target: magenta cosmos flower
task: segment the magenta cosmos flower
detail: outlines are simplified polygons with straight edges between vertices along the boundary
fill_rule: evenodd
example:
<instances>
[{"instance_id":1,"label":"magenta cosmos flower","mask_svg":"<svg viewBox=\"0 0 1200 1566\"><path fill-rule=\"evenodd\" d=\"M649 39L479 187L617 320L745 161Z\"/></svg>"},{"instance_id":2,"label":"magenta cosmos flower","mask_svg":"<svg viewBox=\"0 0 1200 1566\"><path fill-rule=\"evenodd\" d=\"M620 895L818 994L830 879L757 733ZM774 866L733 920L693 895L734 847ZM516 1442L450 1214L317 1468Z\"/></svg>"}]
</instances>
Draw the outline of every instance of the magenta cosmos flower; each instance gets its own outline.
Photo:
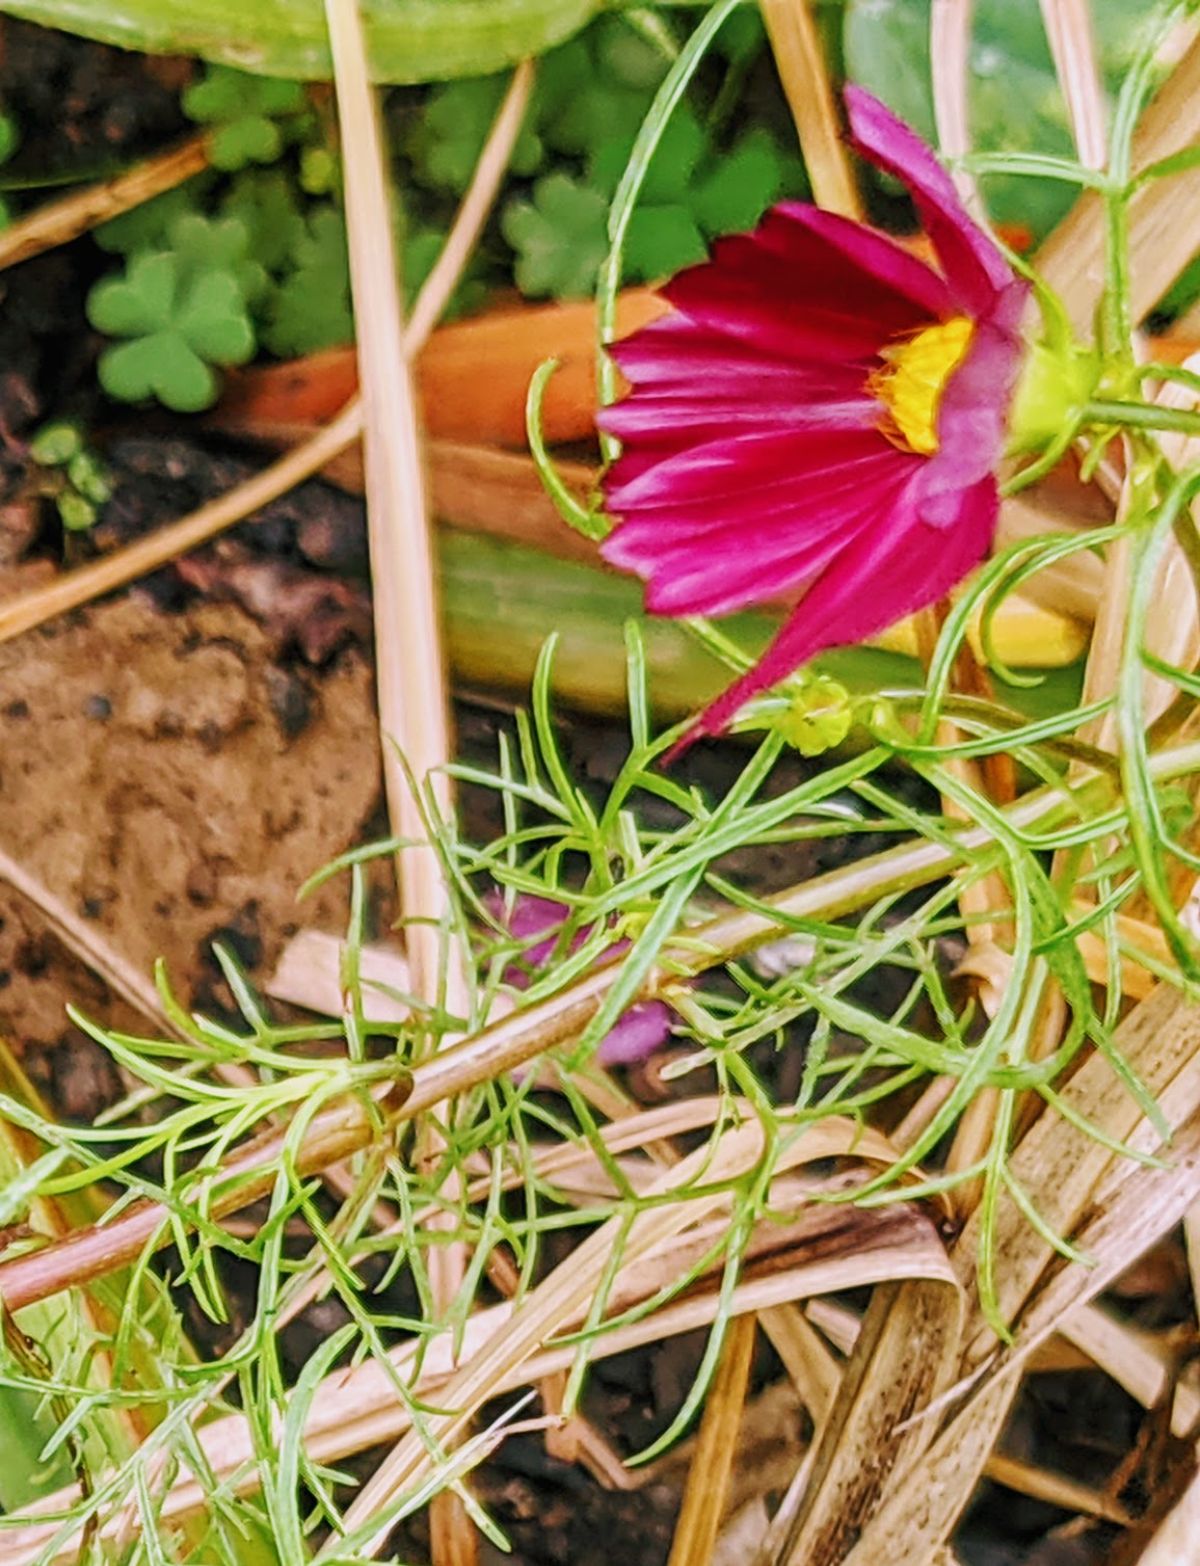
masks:
<instances>
[{"instance_id":1,"label":"magenta cosmos flower","mask_svg":"<svg viewBox=\"0 0 1200 1566\"><path fill-rule=\"evenodd\" d=\"M999 510L995 468L1005 442L1007 414L1024 348L1019 328L1028 292L990 238L969 216L929 146L873 96L854 86L845 91L853 143L864 156L908 185L940 267L937 271L879 232L803 203L777 204L754 232L717 241L711 260L680 273L662 291L675 310L613 346L612 355L633 389L598 420L623 446L604 480L605 505L618 524L602 547L604 558L645 578L647 608L662 615L718 614L787 597L800 599L760 662L705 710L688 739L721 731L746 699L775 683L823 649L861 641L942 596L989 552Z\"/></svg>"}]
</instances>

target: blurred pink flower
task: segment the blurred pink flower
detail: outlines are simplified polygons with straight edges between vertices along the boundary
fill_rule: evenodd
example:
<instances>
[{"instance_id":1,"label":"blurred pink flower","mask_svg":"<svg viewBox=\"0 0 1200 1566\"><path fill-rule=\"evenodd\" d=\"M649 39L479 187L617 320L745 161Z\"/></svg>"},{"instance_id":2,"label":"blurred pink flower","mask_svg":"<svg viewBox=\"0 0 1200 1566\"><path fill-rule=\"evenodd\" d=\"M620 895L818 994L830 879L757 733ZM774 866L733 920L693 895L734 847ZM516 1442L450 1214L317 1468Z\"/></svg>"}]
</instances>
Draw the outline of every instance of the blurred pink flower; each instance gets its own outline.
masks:
<instances>
[{"instance_id":1,"label":"blurred pink flower","mask_svg":"<svg viewBox=\"0 0 1200 1566\"><path fill-rule=\"evenodd\" d=\"M527 989L533 972L547 964L558 945L569 910L565 904L530 894L517 895L506 917L504 895L496 889L483 896L488 912L517 940L529 943L504 973L505 982L515 989ZM672 1012L664 1002L654 1000L635 1003L624 1013L598 1046L595 1058L604 1067L632 1065L646 1059L667 1041L672 1027ZM573 952L586 938L588 930L578 930L565 949ZM616 941L605 954L611 956L628 949L629 941Z\"/></svg>"},{"instance_id":2,"label":"blurred pink flower","mask_svg":"<svg viewBox=\"0 0 1200 1566\"><path fill-rule=\"evenodd\" d=\"M708 707L686 739L722 731L745 700L775 683L823 649L858 642L941 597L987 554L998 512L997 466L1023 347L1019 326L1028 292L987 234L970 218L933 151L874 97L852 86L845 93L853 143L863 155L907 184L941 269L935 270L880 232L805 204L777 204L753 233L719 240L709 261L683 271L663 289L674 310L615 345L611 352L633 390L598 419L624 448L604 479L605 504L618 523L602 547L604 558L645 578L647 608L668 616L708 615L798 596L800 601L758 663Z\"/></svg>"}]
</instances>

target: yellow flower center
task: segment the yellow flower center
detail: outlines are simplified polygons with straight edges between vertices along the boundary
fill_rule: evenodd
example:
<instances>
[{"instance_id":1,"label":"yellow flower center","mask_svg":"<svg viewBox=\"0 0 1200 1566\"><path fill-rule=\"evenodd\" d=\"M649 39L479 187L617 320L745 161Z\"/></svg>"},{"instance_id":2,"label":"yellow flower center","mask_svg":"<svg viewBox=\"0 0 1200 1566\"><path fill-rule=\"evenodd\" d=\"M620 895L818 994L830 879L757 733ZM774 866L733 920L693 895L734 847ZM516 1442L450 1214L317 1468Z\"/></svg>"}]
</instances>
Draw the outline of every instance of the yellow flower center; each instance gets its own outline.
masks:
<instances>
[{"instance_id":1,"label":"yellow flower center","mask_svg":"<svg viewBox=\"0 0 1200 1566\"><path fill-rule=\"evenodd\" d=\"M904 447L918 454L931 455L938 451L937 417L946 382L964 357L971 339L974 324L966 317L957 317L925 328L912 337L882 350L886 366L871 376L870 389L884 405L889 416L886 433Z\"/></svg>"}]
</instances>

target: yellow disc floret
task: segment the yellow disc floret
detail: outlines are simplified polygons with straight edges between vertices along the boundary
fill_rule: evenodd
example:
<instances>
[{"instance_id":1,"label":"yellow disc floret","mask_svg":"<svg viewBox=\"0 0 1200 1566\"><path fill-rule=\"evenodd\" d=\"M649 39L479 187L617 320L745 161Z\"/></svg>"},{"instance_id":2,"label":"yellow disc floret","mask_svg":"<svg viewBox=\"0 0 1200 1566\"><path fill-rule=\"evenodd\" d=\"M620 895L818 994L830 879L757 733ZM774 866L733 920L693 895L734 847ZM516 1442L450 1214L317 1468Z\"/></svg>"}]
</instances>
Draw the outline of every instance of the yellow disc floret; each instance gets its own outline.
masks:
<instances>
[{"instance_id":1,"label":"yellow disc floret","mask_svg":"<svg viewBox=\"0 0 1200 1566\"><path fill-rule=\"evenodd\" d=\"M884 405L888 415L886 433L904 448L923 455L933 455L938 449L937 417L942 396L947 381L965 355L973 333L973 324L967 317L957 317L935 324L883 350L882 355L887 364L871 378L870 389Z\"/></svg>"}]
</instances>

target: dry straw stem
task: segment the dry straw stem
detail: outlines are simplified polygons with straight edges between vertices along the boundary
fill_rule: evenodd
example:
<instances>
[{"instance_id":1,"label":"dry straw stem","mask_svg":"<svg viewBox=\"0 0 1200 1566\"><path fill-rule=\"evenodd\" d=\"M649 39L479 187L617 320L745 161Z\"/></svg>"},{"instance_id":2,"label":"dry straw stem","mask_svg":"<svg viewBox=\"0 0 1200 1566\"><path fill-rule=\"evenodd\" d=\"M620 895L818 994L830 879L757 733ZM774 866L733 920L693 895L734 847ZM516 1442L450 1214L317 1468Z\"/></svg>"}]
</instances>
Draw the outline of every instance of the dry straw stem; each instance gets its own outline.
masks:
<instances>
[{"instance_id":1,"label":"dry straw stem","mask_svg":"<svg viewBox=\"0 0 1200 1566\"><path fill-rule=\"evenodd\" d=\"M761 0L761 8L775 60L794 120L814 197L818 205L847 217L862 218L862 209L857 185L842 135L833 91L810 0Z\"/></svg>"},{"instance_id":2,"label":"dry straw stem","mask_svg":"<svg viewBox=\"0 0 1200 1566\"><path fill-rule=\"evenodd\" d=\"M23 261L54 247L70 242L91 229L170 190L203 171L209 163L209 137L201 133L169 151L150 158L122 174L42 206L15 221L0 234L0 270Z\"/></svg>"},{"instance_id":3,"label":"dry straw stem","mask_svg":"<svg viewBox=\"0 0 1200 1566\"><path fill-rule=\"evenodd\" d=\"M954 160L964 158L970 147L968 93L970 36L973 14L973 0L933 0L930 15L930 57L934 108L938 141L943 157ZM982 210L975 181L965 170L955 169L953 177L960 196L978 216Z\"/></svg>"},{"instance_id":4,"label":"dry straw stem","mask_svg":"<svg viewBox=\"0 0 1200 1566\"><path fill-rule=\"evenodd\" d=\"M1041 0L1042 16L1058 79L1065 103L1079 160L1086 167L1100 171L1107 161L1105 97L1098 66L1094 27L1088 0Z\"/></svg>"},{"instance_id":5,"label":"dry straw stem","mask_svg":"<svg viewBox=\"0 0 1200 1566\"><path fill-rule=\"evenodd\" d=\"M368 67L366 41L357 0L325 0L341 133L352 294L357 321L359 381L365 409L364 460L376 647L375 661L385 786L392 831L410 844L398 853L399 900L414 993L433 1010L440 1005L456 1015L471 1015L467 955L449 929L449 896L436 849L428 837L427 808L447 819L453 808L447 771L451 742L430 519L414 377L406 344L386 152ZM436 1499L431 1514L431 1552L435 1566L470 1566L477 1558L476 1535L460 1498L449 1491ZM456 1244L432 1250L429 1264L434 1310L448 1310L462 1285L468 1263L465 1249ZM423 1162L432 1167L444 1145L429 1120L421 1141ZM522 109L532 81L532 66L519 66L513 88ZM459 1182L452 1175L445 1188L449 1209L437 1227L452 1227ZM460 258L442 256L439 286L452 286ZM427 333L436 318L429 310L417 325Z\"/></svg>"},{"instance_id":6,"label":"dry straw stem","mask_svg":"<svg viewBox=\"0 0 1200 1566\"><path fill-rule=\"evenodd\" d=\"M1173 535L1167 542L1155 589L1155 613L1146 631L1147 648L1164 661L1191 670L1200 660L1200 631L1195 580L1179 540ZM1176 434L1160 435L1161 450L1173 469L1180 472L1200 459L1200 439ZM1148 674L1145 680L1146 722L1154 722L1170 705L1176 693L1170 681ZM1155 401L1166 408L1197 410L1198 397L1190 387L1168 382L1160 390ZM1186 359L1182 368L1200 375L1200 353ZM1193 519L1200 519L1200 503L1192 506Z\"/></svg>"},{"instance_id":7,"label":"dry straw stem","mask_svg":"<svg viewBox=\"0 0 1200 1566\"><path fill-rule=\"evenodd\" d=\"M514 1310L504 1333L495 1337L451 1378L439 1396L440 1411L428 1416L430 1434L443 1447L452 1447L462 1436L473 1413L551 1339L582 1317L607 1272L614 1248L620 1246L623 1267L630 1267L711 1215L727 1225L730 1197L710 1190L713 1184L733 1181L755 1169L766 1147L761 1125L753 1122L725 1131L715 1146L704 1146L658 1177L649 1195L664 1199L640 1212L630 1222L619 1213L597 1229L573 1252L570 1266L558 1268ZM344 1522L349 1530L363 1525L401 1494L433 1476L434 1462L424 1442L414 1434L405 1437L371 1478L349 1508ZM826 1155L836 1149L837 1128L832 1126L833 1140L821 1135L829 1122L819 1122L782 1150L776 1166L780 1175L811 1160L823 1141ZM956 1292L936 1252L922 1259L943 1288ZM693 1193L690 1200L669 1200L673 1193L684 1193L697 1179L704 1181L704 1192ZM335 1537L317 1559L337 1557L338 1541ZM853 1137L842 1146L845 1153L855 1150ZM680 1276L677 1263L665 1276Z\"/></svg>"},{"instance_id":8,"label":"dry straw stem","mask_svg":"<svg viewBox=\"0 0 1200 1566\"><path fill-rule=\"evenodd\" d=\"M1081 1351L1146 1409L1157 1407L1171 1394L1170 1428L1173 1435L1182 1440L1194 1431L1200 1418L1200 1396L1193 1387L1175 1381L1177 1351L1152 1335L1125 1324L1098 1305L1085 1305L1065 1320L1059 1329L1062 1337Z\"/></svg>"},{"instance_id":9,"label":"dry straw stem","mask_svg":"<svg viewBox=\"0 0 1200 1566\"><path fill-rule=\"evenodd\" d=\"M714 1379L707 1395L697 1444L689 1470L667 1566L709 1566L724 1512L744 1409L757 1328L753 1316L740 1316L730 1325Z\"/></svg>"},{"instance_id":10,"label":"dry straw stem","mask_svg":"<svg viewBox=\"0 0 1200 1566\"><path fill-rule=\"evenodd\" d=\"M1136 1557L1136 1566L1192 1566L1196 1559L1197 1541L1200 1537L1200 1471L1193 1477L1184 1492ZM1134 1566L1133 1558L1129 1557L1129 1566Z\"/></svg>"}]
</instances>

